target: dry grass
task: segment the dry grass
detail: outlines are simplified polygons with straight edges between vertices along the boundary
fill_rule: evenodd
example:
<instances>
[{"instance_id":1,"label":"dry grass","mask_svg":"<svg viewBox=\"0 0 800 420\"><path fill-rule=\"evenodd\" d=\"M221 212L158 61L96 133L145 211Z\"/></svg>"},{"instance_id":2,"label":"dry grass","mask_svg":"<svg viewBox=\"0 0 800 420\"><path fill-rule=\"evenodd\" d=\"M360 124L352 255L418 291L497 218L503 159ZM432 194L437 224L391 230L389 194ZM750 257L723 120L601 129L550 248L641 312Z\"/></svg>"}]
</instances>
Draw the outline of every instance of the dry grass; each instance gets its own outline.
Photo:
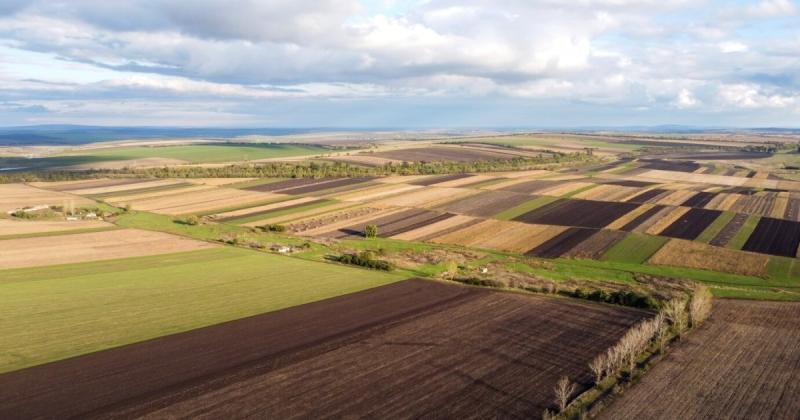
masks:
<instances>
[{"instance_id":1,"label":"dry grass","mask_svg":"<svg viewBox=\"0 0 800 420\"><path fill-rule=\"evenodd\" d=\"M353 203L341 202L331 202L330 204L301 211L300 210L281 215L266 218L241 225L250 227L268 224L280 224L290 222L294 222L299 220L348 207L353 206Z\"/></svg>"},{"instance_id":2,"label":"dry grass","mask_svg":"<svg viewBox=\"0 0 800 420\"><path fill-rule=\"evenodd\" d=\"M606 225L606 229L616 230L620 229L637 217L654 207L654 204L643 204L619 218L607 226Z\"/></svg>"},{"instance_id":3,"label":"dry grass","mask_svg":"<svg viewBox=\"0 0 800 420\"><path fill-rule=\"evenodd\" d=\"M484 175L474 175L474 176L447 181L435 184L438 187L460 187L464 185L472 184L492 180L498 178L494 176Z\"/></svg>"},{"instance_id":4,"label":"dry grass","mask_svg":"<svg viewBox=\"0 0 800 420\"><path fill-rule=\"evenodd\" d=\"M653 224L646 229L645 233L657 235L662 231L669 226L686 213L692 209L687 207L677 207L659 219Z\"/></svg>"},{"instance_id":5,"label":"dry grass","mask_svg":"<svg viewBox=\"0 0 800 420\"><path fill-rule=\"evenodd\" d=\"M350 191L340 194L336 194L331 197L341 201L360 202L367 202L371 200L376 200L384 197L425 188L421 186L401 184L389 184L387 185L381 185L370 187L356 191Z\"/></svg>"},{"instance_id":6,"label":"dry grass","mask_svg":"<svg viewBox=\"0 0 800 420\"><path fill-rule=\"evenodd\" d=\"M789 192L781 192L776 197L772 208L769 216L775 218L783 218L787 208L789 200Z\"/></svg>"},{"instance_id":7,"label":"dry grass","mask_svg":"<svg viewBox=\"0 0 800 420\"><path fill-rule=\"evenodd\" d=\"M574 182L571 182L543 190L537 191L537 195L538 194L553 196L561 196L566 195L575 191L594 185L593 183L589 182L583 182L578 181ZM575 196L575 197L579 198L580 195L588 193L602 187L596 187L580 193Z\"/></svg>"},{"instance_id":8,"label":"dry grass","mask_svg":"<svg viewBox=\"0 0 800 420\"><path fill-rule=\"evenodd\" d=\"M680 205L692 196L696 194L696 191L688 190L680 190L669 194L658 200L657 204L663 205L676 206Z\"/></svg>"},{"instance_id":9,"label":"dry grass","mask_svg":"<svg viewBox=\"0 0 800 420\"><path fill-rule=\"evenodd\" d=\"M467 223L476 219L474 217L462 215L456 215L447 219L416 229L393 236L394 239L407 240L412 241L435 235L439 232Z\"/></svg>"},{"instance_id":10,"label":"dry grass","mask_svg":"<svg viewBox=\"0 0 800 420\"><path fill-rule=\"evenodd\" d=\"M180 252L213 247L217 245L162 233L129 229L101 232L2 240L0 246L3 251L0 255L0 269L4 269L62 264L152 255Z\"/></svg>"},{"instance_id":11,"label":"dry grass","mask_svg":"<svg viewBox=\"0 0 800 420\"><path fill-rule=\"evenodd\" d=\"M142 182L130 183L121 185L100 187L88 188L69 190L69 193L81 195L92 195L114 193L123 193L126 191L139 189L160 187L184 183L184 181L167 179L168 180L143 180Z\"/></svg>"},{"instance_id":12,"label":"dry grass","mask_svg":"<svg viewBox=\"0 0 800 420\"><path fill-rule=\"evenodd\" d=\"M652 179L662 181L675 181L696 183L715 184L733 186L740 186L745 185L748 181L761 182L763 180L753 180L749 178L717 175L701 174L690 173L674 171L656 170L650 170L640 174L636 178L640 180Z\"/></svg>"},{"instance_id":13,"label":"dry grass","mask_svg":"<svg viewBox=\"0 0 800 420\"><path fill-rule=\"evenodd\" d=\"M486 220L482 222L457 231L434 238L431 242L506 251L522 253L534 248L567 229L566 227L528 224L515 222L494 220Z\"/></svg>"},{"instance_id":14,"label":"dry grass","mask_svg":"<svg viewBox=\"0 0 800 420\"><path fill-rule=\"evenodd\" d=\"M46 190L22 184L0 184L0 212L4 212L27 206L44 205L56 205L60 206L68 202L73 202L76 207L94 205L94 201L81 197L59 192Z\"/></svg>"},{"instance_id":15,"label":"dry grass","mask_svg":"<svg viewBox=\"0 0 800 420\"><path fill-rule=\"evenodd\" d=\"M658 251L650 258L649 263L654 264L701 269L736 274L755 276L764 276L769 257L765 255L738 251L685 240L671 239Z\"/></svg>"},{"instance_id":16,"label":"dry grass","mask_svg":"<svg viewBox=\"0 0 800 420\"><path fill-rule=\"evenodd\" d=\"M197 213L210 211L217 209L266 201L280 196L276 194L224 188L214 188L205 190L186 193L178 193L170 195L133 201L129 203L136 210L150 211L163 214L174 215Z\"/></svg>"},{"instance_id":17,"label":"dry grass","mask_svg":"<svg viewBox=\"0 0 800 420\"><path fill-rule=\"evenodd\" d=\"M732 207L741 196L740 194L723 193L719 193L708 203L703 208L709 209L727 211L731 209Z\"/></svg>"},{"instance_id":18,"label":"dry grass","mask_svg":"<svg viewBox=\"0 0 800 420\"><path fill-rule=\"evenodd\" d=\"M301 197L299 198L282 201L275 203L252 207L221 213L214 215L217 218L230 218L242 216L258 212L271 210L289 206L296 205L318 200L316 197ZM285 195L276 194L276 195L286 197L288 196Z\"/></svg>"},{"instance_id":19,"label":"dry grass","mask_svg":"<svg viewBox=\"0 0 800 420\"><path fill-rule=\"evenodd\" d=\"M480 190L474 189L444 188L436 187L427 187L421 190L413 191L409 193L382 199L375 202L378 205L426 208L431 208L452 201L480 193Z\"/></svg>"},{"instance_id":20,"label":"dry grass","mask_svg":"<svg viewBox=\"0 0 800 420\"><path fill-rule=\"evenodd\" d=\"M84 229L89 229L109 227L114 226L108 222L85 220L77 221L22 221L6 219L0 219L0 236L11 235L20 235L38 233L57 232Z\"/></svg>"},{"instance_id":21,"label":"dry grass","mask_svg":"<svg viewBox=\"0 0 800 420\"><path fill-rule=\"evenodd\" d=\"M103 200L109 203L122 206L127 203L130 203L137 200L142 200L152 198L168 196L178 194L183 194L201 191L213 190L215 187L203 185L196 185L194 186L189 186L167 190L130 194L107 197Z\"/></svg>"},{"instance_id":22,"label":"dry grass","mask_svg":"<svg viewBox=\"0 0 800 420\"><path fill-rule=\"evenodd\" d=\"M254 180L258 178L196 178L192 179L187 179L187 181L197 184L213 186L221 186Z\"/></svg>"}]
</instances>

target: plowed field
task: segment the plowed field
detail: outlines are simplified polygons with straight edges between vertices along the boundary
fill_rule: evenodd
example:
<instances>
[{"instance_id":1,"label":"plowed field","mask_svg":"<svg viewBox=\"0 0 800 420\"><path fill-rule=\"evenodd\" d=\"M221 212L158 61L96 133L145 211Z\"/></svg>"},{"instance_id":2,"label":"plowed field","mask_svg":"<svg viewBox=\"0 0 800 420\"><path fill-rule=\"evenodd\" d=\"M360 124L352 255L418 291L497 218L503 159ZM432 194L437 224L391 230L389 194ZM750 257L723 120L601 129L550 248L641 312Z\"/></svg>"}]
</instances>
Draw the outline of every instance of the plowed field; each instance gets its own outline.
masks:
<instances>
[{"instance_id":1,"label":"plowed field","mask_svg":"<svg viewBox=\"0 0 800 420\"><path fill-rule=\"evenodd\" d=\"M645 314L635 310L585 302L504 293L412 280L331 299L18 371L0 376L0 418L58 417L102 418L125 417L171 418L180 417L235 418L253 417L282 418L356 417L387 418L451 417L458 418L538 418L545 408L552 407L552 388L561 375L567 375L583 389L592 383L587 363Z\"/></svg>"},{"instance_id":2,"label":"plowed field","mask_svg":"<svg viewBox=\"0 0 800 420\"><path fill-rule=\"evenodd\" d=\"M717 300L711 317L707 323L685 339L634 386L599 415L602 419L795 419L800 411L800 346L800 303L790 303Z\"/></svg>"}]
</instances>

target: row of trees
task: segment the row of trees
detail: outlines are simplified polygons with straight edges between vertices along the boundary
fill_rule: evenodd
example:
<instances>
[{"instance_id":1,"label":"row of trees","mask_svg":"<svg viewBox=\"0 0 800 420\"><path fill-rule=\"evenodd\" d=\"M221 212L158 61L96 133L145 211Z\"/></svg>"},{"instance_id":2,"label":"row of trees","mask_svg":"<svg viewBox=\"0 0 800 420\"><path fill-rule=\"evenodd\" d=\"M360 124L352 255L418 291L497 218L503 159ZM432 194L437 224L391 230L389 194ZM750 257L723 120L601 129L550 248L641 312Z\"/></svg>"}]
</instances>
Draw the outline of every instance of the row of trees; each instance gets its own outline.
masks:
<instances>
[{"instance_id":1,"label":"row of trees","mask_svg":"<svg viewBox=\"0 0 800 420\"><path fill-rule=\"evenodd\" d=\"M653 349L662 354L666 345L672 337L681 337L685 332L702 324L710 316L712 305L712 297L708 288L696 284L689 299L681 298L674 298L666 302L659 313L651 319L644 320L631 328L611 347L594 358L588 365L598 386L607 378L614 377L626 371L632 376L642 355ZM554 388L555 401L561 414L565 411L576 389L576 385L563 376ZM545 417L552 418L554 414L546 410Z\"/></svg>"},{"instance_id":2,"label":"row of trees","mask_svg":"<svg viewBox=\"0 0 800 420\"><path fill-rule=\"evenodd\" d=\"M325 177L372 177L394 175L413 175L442 174L474 172L511 171L538 169L544 165L583 161L589 159L586 155L578 153L565 154L561 153L550 156L526 157L485 161L474 161L460 162L450 161L389 163L385 165L373 167L360 166L344 162L321 163L317 162L271 162L259 164L244 164L221 167L169 166L154 168L103 170L12 173L0 175L0 183L68 180L107 176L131 176L151 178L201 178L208 177L219 178L242 177L320 178Z\"/></svg>"}]
</instances>

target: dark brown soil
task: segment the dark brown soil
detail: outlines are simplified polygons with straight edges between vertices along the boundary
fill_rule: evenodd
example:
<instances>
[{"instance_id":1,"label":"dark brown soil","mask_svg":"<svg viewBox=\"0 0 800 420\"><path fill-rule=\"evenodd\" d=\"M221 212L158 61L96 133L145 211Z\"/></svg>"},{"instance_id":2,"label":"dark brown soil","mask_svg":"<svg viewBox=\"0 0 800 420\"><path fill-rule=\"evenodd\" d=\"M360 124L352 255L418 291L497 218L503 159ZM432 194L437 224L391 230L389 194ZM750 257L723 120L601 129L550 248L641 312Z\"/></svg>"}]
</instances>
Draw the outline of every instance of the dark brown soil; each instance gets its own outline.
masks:
<instances>
[{"instance_id":1,"label":"dark brown soil","mask_svg":"<svg viewBox=\"0 0 800 420\"><path fill-rule=\"evenodd\" d=\"M599 414L602 419L796 419L800 408L800 343L800 303L723 300L715 300L711 318L699 329L680 341L674 349L636 384Z\"/></svg>"},{"instance_id":2,"label":"dark brown soil","mask_svg":"<svg viewBox=\"0 0 800 420\"><path fill-rule=\"evenodd\" d=\"M774 255L790 257L795 257L800 243L800 222L763 217L759 221L755 229L742 248L743 250Z\"/></svg>"},{"instance_id":3,"label":"dark brown soil","mask_svg":"<svg viewBox=\"0 0 800 420\"><path fill-rule=\"evenodd\" d=\"M505 210L531 200L531 196L526 194L522 194L506 191L487 191L453 202L448 203L437 208L439 210L481 217L490 217Z\"/></svg>"},{"instance_id":4,"label":"dark brown soil","mask_svg":"<svg viewBox=\"0 0 800 420\"><path fill-rule=\"evenodd\" d=\"M626 232L611 230L599 230L590 237L561 255L561 257L566 257L588 259L598 259L609 249L615 244L626 236Z\"/></svg>"},{"instance_id":5,"label":"dark brown soil","mask_svg":"<svg viewBox=\"0 0 800 420\"><path fill-rule=\"evenodd\" d=\"M214 219L221 222L228 221L233 221L238 219L242 219L262 215L267 215L274 212L279 211L283 211L291 209L299 208L307 206L312 205L325 201L321 199L302 203L273 208L268 210L257 211L249 213L237 215L237 216L220 218Z\"/></svg>"},{"instance_id":6,"label":"dark brown soil","mask_svg":"<svg viewBox=\"0 0 800 420\"><path fill-rule=\"evenodd\" d=\"M387 237L410 231L454 216L454 214L448 213L441 213L427 210L417 209L410 209L402 212L378 218L340 229L327 235L341 239L359 237L363 237L366 225L375 224L378 229L378 236L383 237Z\"/></svg>"},{"instance_id":7,"label":"dark brown soil","mask_svg":"<svg viewBox=\"0 0 800 420\"><path fill-rule=\"evenodd\" d=\"M557 186L566 182L562 181L534 180L530 181L520 183L501 188L501 190L509 191L518 193L529 194L548 188Z\"/></svg>"},{"instance_id":8,"label":"dark brown soil","mask_svg":"<svg viewBox=\"0 0 800 420\"><path fill-rule=\"evenodd\" d=\"M544 409L552 406L552 388L561 375L567 375L584 390L592 381L587 362L618 339L634 323L646 316L646 312L585 302L497 292L417 280L411 280L358 293L0 375L0 418L127 418L138 417L163 418L420 418L538 418Z\"/></svg>"},{"instance_id":9,"label":"dark brown soil","mask_svg":"<svg viewBox=\"0 0 800 420\"><path fill-rule=\"evenodd\" d=\"M639 203L646 203L654 199L662 194L667 193L669 190L655 188L650 190L645 191L633 197L626 200L626 202Z\"/></svg>"},{"instance_id":10,"label":"dark brown soil","mask_svg":"<svg viewBox=\"0 0 800 420\"><path fill-rule=\"evenodd\" d=\"M693 162L669 161L657 159L649 160L643 160L644 164L640 167L648 169L672 171L685 172L693 172L702 167L698 164Z\"/></svg>"},{"instance_id":11,"label":"dark brown soil","mask_svg":"<svg viewBox=\"0 0 800 420\"><path fill-rule=\"evenodd\" d=\"M655 206L647 210L620 228L621 231L631 232L643 223L664 209L666 206L656 205Z\"/></svg>"},{"instance_id":12,"label":"dark brown soil","mask_svg":"<svg viewBox=\"0 0 800 420\"><path fill-rule=\"evenodd\" d=\"M282 181L268 183L242 188L242 189L246 190L264 192L277 192L286 189L315 184L322 182L327 182L331 180L331 178L324 178L320 179L312 178L295 178Z\"/></svg>"},{"instance_id":13,"label":"dark brown soil","mask_svg":"<svg viewBox=\"0 0 800 420\"><path fill-rule=\"evenodd\" d=\"M574 228L570 228L550 239L533 249L525 253L526 256L532 256L544 258L556 258L569 251L592 236L596 231L592 229Z\"/></svg>"},{"instance_id":14,"label":"dark brown soil","mask_svg":"<svg viewBox=\"0 0 800 420\"><path fill-rule=\"evenodd\" d=\"M340 179L327 180L326 182L322 182L280 190L280 193L294 195L308 194L331 189L363 183L372 179L370 178L338 178Z\"/></svg>"},{"instance_id":15,"label":"dark brown soil","mask_svg":"<svg viewBox=\"0 0 800 420\"><path fill-rule=\"evenodd\" d=\"M689 198L680 205L690 207L702 208L710 202L717 194L709 192L698 192Z\"/></svg>"},{"instance_id":16,"label":"dark brown soil","mask_svg":"<svg viewBox=\"0 0 800 420\"><path fill-rule=\"evenodd\" d=\"M527 223L582 227L599 229L604 227L620 217L638 207L638 204L631 203L608 202L588 200L563 200L552 203L514 218L514 220Z\"/></svg>"},{"instance_id":17,"label":"dark brown soil","mask_svg":"<svg viewBox=\"0 0 800 420\"><path fill-rule=\"evenodd\" d=\"M712 210L693 208L680 217L674 222L658 234L660 235L675 238L693 240L698 236L715 220L723 213L718 210Z\"/></svg>"}]
</instances>

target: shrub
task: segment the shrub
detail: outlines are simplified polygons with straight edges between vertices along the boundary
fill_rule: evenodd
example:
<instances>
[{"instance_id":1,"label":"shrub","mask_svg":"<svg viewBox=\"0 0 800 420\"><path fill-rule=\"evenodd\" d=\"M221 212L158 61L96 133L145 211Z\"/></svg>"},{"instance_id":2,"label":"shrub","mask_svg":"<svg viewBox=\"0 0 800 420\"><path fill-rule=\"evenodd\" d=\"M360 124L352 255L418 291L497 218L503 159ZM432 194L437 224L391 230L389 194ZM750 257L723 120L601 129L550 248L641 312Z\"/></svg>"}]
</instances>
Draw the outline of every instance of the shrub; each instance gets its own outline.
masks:
<instances>
[{"instance_id":1,"label":"shrub","mask_svg":"<svg viewBox=\"0 0 800 420\"><path fill-rule=\"evenodd\" d=\"M194 215L190 215L182 218L175 219L175 223L183 224L186 225L195 226L200 224L200 220L198 216Z\"/></svg>"},{"instance_id":2,"label":"shrub","mask_svg":"<svg viewBox=\"0 0 800 420\"><path fill-rule=\"evenodd\" d=\"M366 251L359 254L343 254L335 259L337 261L346 264L355 265L367 268L388 271L392 270L394 267L390 262L382 260L374 259L373 253Z\"/></svg>"},{"instance_id":3,"label":"shrub","mask_svg":"<svg viewBox=\"0 0 800 420\"><path fill-rule=\"evenodd\" d=\"M277 224L267 224L269 225L259 226L259 227L262 231L269 232L285 232L287 228L283 225Z\"/></svg>"},{"instance_id":4,"label":"shrub","mask_svg":"<svg viewBox=\"0 0 800 420\"><path fill-rule=\"evenodd\" d=\"M373 238L377 237L378 231L377 225L373 224L370 224L365 226L365 237L368 238Z\"/></svg>"}]
</instances>

